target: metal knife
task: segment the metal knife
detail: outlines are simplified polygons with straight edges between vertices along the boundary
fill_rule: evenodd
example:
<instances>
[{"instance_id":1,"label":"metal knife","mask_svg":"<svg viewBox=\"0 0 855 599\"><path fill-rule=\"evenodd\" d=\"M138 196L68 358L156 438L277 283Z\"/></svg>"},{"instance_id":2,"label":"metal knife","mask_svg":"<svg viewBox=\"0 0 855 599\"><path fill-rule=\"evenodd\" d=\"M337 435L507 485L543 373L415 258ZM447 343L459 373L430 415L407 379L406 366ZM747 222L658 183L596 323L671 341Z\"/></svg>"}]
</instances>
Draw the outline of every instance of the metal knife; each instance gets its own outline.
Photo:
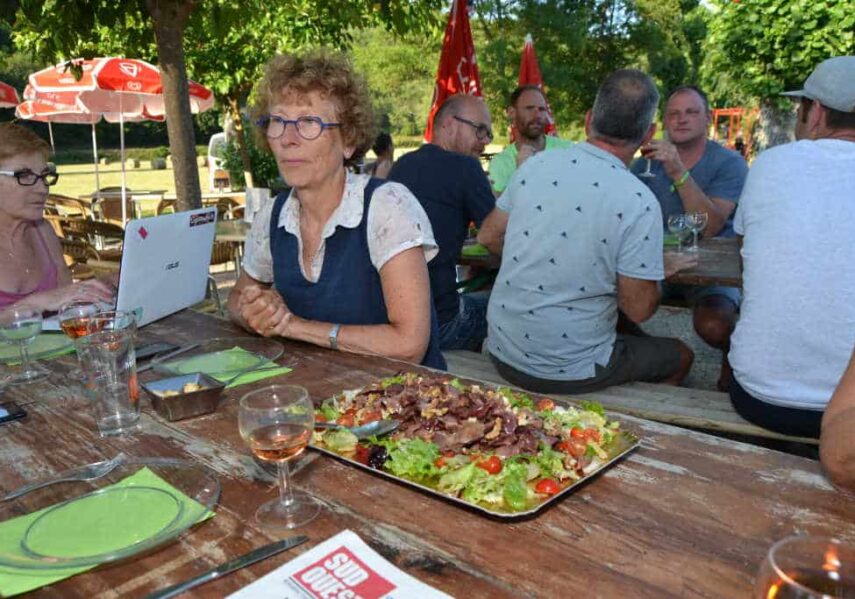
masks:
<instances>
[{"instance_id":1,"label":"metal knife","mask_svg":"<svg viewBox=\"0 0 855 599\"><path fill-rule=\"evenodd\" d=\"M250 565L274 555L297 546L307 541L309 537L303 536L297 536L265 545L182 583L170 586L148 595L146 599L165 599L173 597L202 584L209 582L246 566Z\"/></svg>"},{"instance_id":2,"label":"metal knife","mask_svg":"<svg viewBox=\"0 0 855 599\"><path fill-rule=\"evenodd\" d=\"M197 342L186 346L181 347L163 355L157 357L157 362L160 363L199 347L202 344ZM153 358L149 363L136 369L137 374L147 371L155 365Z\"/></svg>"}]
</instances>

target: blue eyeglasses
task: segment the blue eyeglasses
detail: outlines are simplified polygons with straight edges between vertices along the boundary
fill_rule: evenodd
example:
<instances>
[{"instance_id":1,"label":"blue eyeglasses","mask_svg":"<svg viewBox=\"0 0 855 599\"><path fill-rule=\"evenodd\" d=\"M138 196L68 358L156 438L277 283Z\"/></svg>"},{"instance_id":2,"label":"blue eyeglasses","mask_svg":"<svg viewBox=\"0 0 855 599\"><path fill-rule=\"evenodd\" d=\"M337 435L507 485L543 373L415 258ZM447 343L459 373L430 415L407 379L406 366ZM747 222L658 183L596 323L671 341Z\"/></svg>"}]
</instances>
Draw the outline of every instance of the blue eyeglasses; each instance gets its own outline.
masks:
<instances>
[{"instance_id":1,"label":"blue eyeglasses","mask_svg":"<svg viewBox=\"0 0 855 599\"><path fill-rule=\"evenodd\" d=\"M325 129L331 128L340 127L341 123L325 122L319 117L313 116L302 116L294 120L285 119L276 115L267 115L258 119L254 124L266 130L266 136L271 139L276 139L283 135L288 124L293 125L300 136L306 140L313 140L319 137Z\"/></svg>"}]
</instances>

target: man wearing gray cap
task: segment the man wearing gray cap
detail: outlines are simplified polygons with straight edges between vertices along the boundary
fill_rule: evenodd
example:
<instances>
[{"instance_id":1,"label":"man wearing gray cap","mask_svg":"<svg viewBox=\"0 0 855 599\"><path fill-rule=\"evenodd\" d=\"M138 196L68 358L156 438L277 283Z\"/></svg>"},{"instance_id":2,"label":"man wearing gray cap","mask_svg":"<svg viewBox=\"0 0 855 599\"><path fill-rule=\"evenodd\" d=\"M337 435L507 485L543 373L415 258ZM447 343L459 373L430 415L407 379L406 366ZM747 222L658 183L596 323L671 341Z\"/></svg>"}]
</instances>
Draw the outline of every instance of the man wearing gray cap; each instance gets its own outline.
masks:
<instances>
[{"instance_id":1,"label":"man wearing gray cap","mask_svg":"<svg viewBox=\"0 0 855 599\"><path fill-rule=\"evenodd\" d=\"M791 435L819 437L821 416L845 368L855 342L855 140L855 56L842 56L823 61L807 79L801 90L784 93L799 100L795 133L797 141L765 150L752 165L733 221L736 233L743 236L743 303L729 354L734 376L729 395L735 408L744 417L768 429Z\"/></svg>"}]
</instances>

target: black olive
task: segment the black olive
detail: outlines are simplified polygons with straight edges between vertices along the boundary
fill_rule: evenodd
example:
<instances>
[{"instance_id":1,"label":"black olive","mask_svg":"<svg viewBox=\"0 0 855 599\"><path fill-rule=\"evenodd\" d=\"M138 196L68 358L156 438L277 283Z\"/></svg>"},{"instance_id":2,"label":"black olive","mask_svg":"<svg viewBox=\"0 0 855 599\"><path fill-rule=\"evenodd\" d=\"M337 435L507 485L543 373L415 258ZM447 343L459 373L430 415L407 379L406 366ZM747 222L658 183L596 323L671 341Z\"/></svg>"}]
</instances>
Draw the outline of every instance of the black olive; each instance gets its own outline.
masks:
<instances>
[{"instance_id":1,"label":"black olive","mask_svg":"<svg viewBox=\"0 0 855 599\"><path fill-rule=\"evenodd\" d=\"M385 463L388 457L387 451L385 447L376 445L371 447L367 461L367 465L376 469L383 469Z\"/></svg>"}]
</instances>

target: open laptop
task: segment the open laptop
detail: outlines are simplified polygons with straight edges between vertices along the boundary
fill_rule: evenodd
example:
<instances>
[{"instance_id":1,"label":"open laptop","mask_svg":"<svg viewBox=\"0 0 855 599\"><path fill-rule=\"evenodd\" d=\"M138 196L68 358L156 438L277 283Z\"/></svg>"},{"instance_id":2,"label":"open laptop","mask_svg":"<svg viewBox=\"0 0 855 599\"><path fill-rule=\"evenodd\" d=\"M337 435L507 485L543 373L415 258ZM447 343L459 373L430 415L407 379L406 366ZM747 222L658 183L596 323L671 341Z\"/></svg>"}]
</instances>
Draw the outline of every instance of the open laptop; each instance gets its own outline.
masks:
<instances>
[{"instance_id":1,"label":"open laptop","mask_svg":"<svg viewBox=\"0 0 855 599\"><path fill-rule=\"evenodd\" d=\"M130 221L126 224L116 305L117 310L134 312L137 316L137 326L143 326L202 301L205 297L217 217L216 208L203 208L189 211ZM57 317L44 321L44 330L59 330Z\"/></svg>"}]
</instances>

